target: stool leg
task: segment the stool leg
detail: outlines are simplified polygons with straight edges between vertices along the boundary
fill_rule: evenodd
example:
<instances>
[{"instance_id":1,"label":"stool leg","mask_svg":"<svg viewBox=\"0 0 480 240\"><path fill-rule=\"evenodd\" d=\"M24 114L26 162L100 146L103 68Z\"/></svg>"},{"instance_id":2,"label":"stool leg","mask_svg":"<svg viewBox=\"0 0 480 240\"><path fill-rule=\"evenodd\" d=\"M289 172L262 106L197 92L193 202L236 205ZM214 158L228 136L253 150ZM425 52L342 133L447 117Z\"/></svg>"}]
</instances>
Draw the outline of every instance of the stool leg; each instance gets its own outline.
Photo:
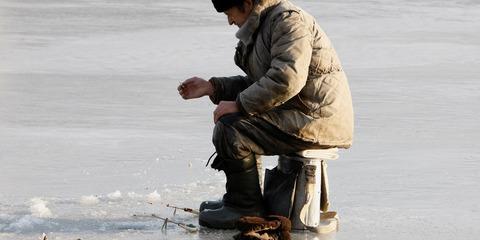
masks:
<instances>
[{"instance_id":1,"label":"stool leg","mask_svg":"<svg viewBox=\"0 0 480 240\"><path fill-rule=\"evenodd\" d=\"M320 209L321 187L321 166L320 161L312 161L308 162L304 162L304 165L298 176L296 186L294 207L292 215L292 228L301 230L310 227L317 227L320 223Z\"/></svg>"},{"instance_id":2,"label":"stool leg","mask_svg":"<svg viewBox=\"0 0 480 240\"><path fill-rule=\"evenodd\" d=\"M329 186L328 182L327 165L326 161L323 161L322 159L321 166L321 193L320 208L323 212L327 212L329 208L330 203L329 200Z\"/></svg>"},{"instance_id":3,"label":"stool leg","mask_svg":"<svg viewBox=\"0 0 480 240\"><path fill-rule=\"evenodd\" d=\"M264 185L264 173L262 165L262 160L261 155L259 155L255 154L256 161L256 165L259 177L259 183L261 190L262 194L263 193Z\"/></svg>"}]
</instances>

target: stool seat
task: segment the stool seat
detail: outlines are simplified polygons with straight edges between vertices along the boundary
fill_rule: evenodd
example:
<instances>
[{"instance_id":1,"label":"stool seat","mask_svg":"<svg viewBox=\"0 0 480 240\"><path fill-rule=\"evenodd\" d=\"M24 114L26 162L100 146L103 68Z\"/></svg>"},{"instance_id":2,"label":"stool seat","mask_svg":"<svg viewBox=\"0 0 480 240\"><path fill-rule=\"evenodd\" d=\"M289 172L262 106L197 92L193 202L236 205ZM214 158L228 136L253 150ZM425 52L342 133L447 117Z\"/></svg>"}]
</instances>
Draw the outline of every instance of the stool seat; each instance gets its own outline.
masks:
<instances>
[{"instance_id":1,"label":"stool seat","mask_svg":"<svg viewBox=\"0 0 480 240\"><path fill-rule=\"evenodd\" d=\"M306 158L313 159L330 160L334 160L338 159L339 155L338 154L338 148L331 148L327 149L308 149L295 153L299 156Z\"/></svg>"}]
</instances>

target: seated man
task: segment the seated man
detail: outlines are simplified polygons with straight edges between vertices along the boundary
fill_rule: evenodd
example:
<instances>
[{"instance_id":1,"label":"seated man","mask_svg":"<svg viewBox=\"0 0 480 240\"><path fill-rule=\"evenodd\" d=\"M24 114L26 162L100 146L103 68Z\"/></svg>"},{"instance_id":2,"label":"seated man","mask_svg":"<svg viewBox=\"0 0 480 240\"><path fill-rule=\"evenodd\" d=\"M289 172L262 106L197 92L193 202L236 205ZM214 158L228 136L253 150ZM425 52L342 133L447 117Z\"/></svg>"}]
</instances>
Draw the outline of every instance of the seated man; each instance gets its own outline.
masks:
<instances>
[{"instance_id":1,"label":"seated man","mask_svg":"<svg viewBox=\"0 0 480 240\"><path fill-rule=\"evenodd\" d=\"M255 155L276 155L292 153L307 149L317 149L335 147L347 148L351 146L353 131L353 115L350 91L346 77L335 51L326 35L321 29L313 17L287 0L211 0L217 11L226 14L230 25L234 24L240 28L235 35L239 40L234 59L236 64L245 72L247 76L213 77L208 80L196 77L185 80L178 88L179 94L185 99L190 99L209 96L213 103L218 105L214 112L215 129L213 135L213 143L218 153L211 166L215 169L224 171L227 179L226 192L222 201L202 203L199 221L201 225L216 228L234 228L235 221L245 215L253 216L263 214L263 204L256 165Z\"/></svg>"}]
</instances>

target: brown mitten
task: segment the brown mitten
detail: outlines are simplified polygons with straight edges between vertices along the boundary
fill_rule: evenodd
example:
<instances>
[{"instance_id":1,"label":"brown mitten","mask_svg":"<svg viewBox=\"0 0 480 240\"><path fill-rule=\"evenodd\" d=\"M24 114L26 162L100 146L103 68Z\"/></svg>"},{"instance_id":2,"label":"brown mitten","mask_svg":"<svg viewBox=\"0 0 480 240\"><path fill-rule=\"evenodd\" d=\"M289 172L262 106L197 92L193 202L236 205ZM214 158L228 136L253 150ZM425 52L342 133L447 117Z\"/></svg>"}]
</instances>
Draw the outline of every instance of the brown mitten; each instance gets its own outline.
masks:
<instances>
[{"instance_id":1,"label":"brown mitten","mask_svg":"<svg viewBox=\"0 0 480 240\"><path fill-rule=\"evenodd\" d=\"M246 216L239 219L236 224L237 228L241 233L234 236L235 240L290 240L291 223L289 219L282 216L271 215L265 218L257 217L252 217Z\"/></svg>"}]
</instances>

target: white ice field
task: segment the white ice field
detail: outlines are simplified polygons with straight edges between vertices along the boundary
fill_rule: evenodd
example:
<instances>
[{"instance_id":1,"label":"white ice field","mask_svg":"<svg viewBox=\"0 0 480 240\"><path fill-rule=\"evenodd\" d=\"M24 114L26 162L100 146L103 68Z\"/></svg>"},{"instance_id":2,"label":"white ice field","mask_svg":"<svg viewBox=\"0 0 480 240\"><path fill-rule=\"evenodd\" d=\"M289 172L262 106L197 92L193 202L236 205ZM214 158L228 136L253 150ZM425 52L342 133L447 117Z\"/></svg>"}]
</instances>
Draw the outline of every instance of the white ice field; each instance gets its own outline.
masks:
<instances>
[{"instance_id":1,"label":"white ice field","mask_svg":"<svg viewBox=\"0 0 480 240\"><path fill-rule=\"evenodd\" d=\"M202 200L220 198L224 190L224 175L205 167L206 160L214 150L211 140L213 106L208 99L184 102L176 93L178 82L193 75L204 77L233 75L242 73L233 65L236 27L228 26L225 16L215 12L209 0L0 0L0 240L39 239L45 232L49 239L230 239L235 232L202 230L192 235L170 223L166 232L161 231L162 221L148 218L133 218L133 214L144 213L172 217L172 211L165 204L196 208ZM340 159L328 165L333 208L340 213L340 230L334 237L295 233L292 239L478 239L480 232L480 4L478 0L439 1L433 0L379 0L365 1L343 0L295 0L296 3L314 15L332 40L348 74L354 101L356 120L355 142L352 148L341 152ZM197 218L187 213L179 213L173 218L178 221L197 224ZM266 158L266 166L273 167L276 158Z\"/></svg>"}]
</instances>

